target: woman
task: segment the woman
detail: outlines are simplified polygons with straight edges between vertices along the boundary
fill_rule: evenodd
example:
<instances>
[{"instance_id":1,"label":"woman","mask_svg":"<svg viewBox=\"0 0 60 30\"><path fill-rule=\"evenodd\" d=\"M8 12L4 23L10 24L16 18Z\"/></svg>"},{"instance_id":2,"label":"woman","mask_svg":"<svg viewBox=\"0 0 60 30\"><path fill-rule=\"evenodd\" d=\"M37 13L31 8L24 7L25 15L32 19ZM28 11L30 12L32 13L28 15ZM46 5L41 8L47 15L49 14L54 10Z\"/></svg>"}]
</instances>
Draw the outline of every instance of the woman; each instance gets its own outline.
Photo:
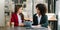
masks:
<instances>
[{"instance_id":1,"label":"woman","mask_svg":"<svg viewBox=\"0 0 60 30\"><path fill-rule=\"evenodd\" d=\"M24 15L22 13L22 5L15 5L15 11L16 12L12 13L11 20L11 24L15 26L24 26L23 22L24 20Z\"/></svg>"},{"instance_id":2,"label":"woman","mask_svg":"<svg viewBox=\"0 0 60 30\"><path fill-rule=\"evenodd\" d=\"M43 4L37 4L36 7L37 13L33 15L33 25L41 25L43 27L47 27L48 25L48 19L46 14L45 16L46 10L47 10L45 5Z\"/></svg>"}]
</instances>

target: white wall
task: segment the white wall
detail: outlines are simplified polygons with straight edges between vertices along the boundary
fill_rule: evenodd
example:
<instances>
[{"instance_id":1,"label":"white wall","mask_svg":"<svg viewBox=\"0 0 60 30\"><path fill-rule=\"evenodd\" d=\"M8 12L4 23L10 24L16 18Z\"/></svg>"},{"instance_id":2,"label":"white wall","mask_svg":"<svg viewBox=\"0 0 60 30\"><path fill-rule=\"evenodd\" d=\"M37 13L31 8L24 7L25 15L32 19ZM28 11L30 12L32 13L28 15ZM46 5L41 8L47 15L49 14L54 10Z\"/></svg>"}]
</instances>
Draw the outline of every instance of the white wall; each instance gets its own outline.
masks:
<instances>
[{"instance_id":1,"label":"white wall","mask_svg":"<svg viewBox=\"0 0 60 30\"><path fill-rule=\"evenodd\" d=\"M4 0L0 0L0 26L4 26L5 24L4 13Z\"/></svg>"},{"instance_id":2,"label":"white wall","mask_svg":"<svg viewBox=\"0 0 60 30\"><path fill-rule=\"evenodd\" d=\"M56 3L56 14L58 14L58 25L60 25L60 0L58 0Z\"/></svg>"},{"instance_id":3,"label":"white wall","mask_svg":"<svg viewBox=\"0 0 60 30\"><path fill-rule=\"evenodd\" d=\"M32 18L32 0L27 0L26 5L26 7L23 12L25 18Z\"/></svg>"},{"instance_id":4,"label":"white wall","mask_svg":"<svg viewBox=\"0 0 60 30\"><path fill-rule=\"evenodd\" d=\"M60 30L60 0L58 0L56 3L56 13L58 16L58 30Z\"/></svg>"}]
</instances>

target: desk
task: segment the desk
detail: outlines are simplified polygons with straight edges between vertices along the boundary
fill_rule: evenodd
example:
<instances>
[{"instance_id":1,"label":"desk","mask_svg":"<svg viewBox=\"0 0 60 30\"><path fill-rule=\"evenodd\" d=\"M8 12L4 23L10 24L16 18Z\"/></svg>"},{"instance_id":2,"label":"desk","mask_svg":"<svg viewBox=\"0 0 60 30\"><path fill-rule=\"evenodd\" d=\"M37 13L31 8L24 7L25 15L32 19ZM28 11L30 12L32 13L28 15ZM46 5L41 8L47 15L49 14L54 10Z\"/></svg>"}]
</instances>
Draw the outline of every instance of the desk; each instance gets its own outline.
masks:
<instances>
[{"instance_id":1,"label":"desk","mask_svg":"<svg viewBox=\"0 0 60 30\"><path fill-rule=\"evenodd\" d=\"M50 19L47 20L50 22L50 26L51 26L52 30L57 30L57 19L53 16ZM21 27L17 27L12 29L16 29L17 28L18 29L18 28L21 28ZM31 19L32 20L31 18L25 18L27 20ZM23 29L26 29L26 28L22 27ZM10 28L7 28L7 29L10 29ZM35 30L36 28L34 28ZM41 28L39 30L40 30ZM37 28L38 29L38 28ZM45 29L44 30L45 30Z\"/></svg>"},{"instance_id":2,"label":"desk","mask_svg":"<svg viewBox=\"0 0 60 30\"><path fill-rule=\"evenodd\" d=\"M41 28L43 27L37 28L32 28L20 27L13 27L15 28L10 27L10 28L5 29L8 30L48 30L48 28Z\"/></svg>"},{"instance_id":3,"label":"desk","mask_svg":"<svg viewBox=\"0 0 60 30\"><path fill-rule=\"evenodd\" d=\"M51 18L47 20L50 22L50 26L52 30L57 30L57 19L55 17L51 17Z\"/></svg>"},{"instance_id":4,"label":"desk","mask_svg":"<svg viewBox=\"0 0 60 30\"><path fill-rule=\"evenodd\" d=\"M57 21L56 17L53 17L52 15L52 17L47 20L49 21Z\"/></svg>"},{"instance_id":5,"label":"desk","mask_svg":"<svg viewBox=\"0 0 60 30\"><path fill-rule=\"evenodd\" d=\"M50 28L53 30L57 30L57 21L56 17L53 16L47 20L50 22ZM26 19L27 19L27 18L26 17Z\"/></svg>"}]
</instances>

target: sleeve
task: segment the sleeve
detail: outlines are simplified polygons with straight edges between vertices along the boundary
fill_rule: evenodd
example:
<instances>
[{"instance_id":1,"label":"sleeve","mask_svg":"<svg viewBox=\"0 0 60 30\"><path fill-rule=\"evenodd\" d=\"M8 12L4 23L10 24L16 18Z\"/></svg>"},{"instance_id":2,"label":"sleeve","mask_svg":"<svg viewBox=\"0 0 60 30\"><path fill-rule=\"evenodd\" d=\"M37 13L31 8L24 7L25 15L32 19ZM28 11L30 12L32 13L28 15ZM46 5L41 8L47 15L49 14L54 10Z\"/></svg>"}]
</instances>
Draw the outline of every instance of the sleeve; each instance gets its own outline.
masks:
<instances>
[{"instance_id":1,"label":"sleeve","mask_svg":"<svg viewBox=\"0 0 60 30\"><path fill-rule=\"evenodd\" d=\"M13 15L12 13L10 22L14 22L14 13Z\"/></svg>"},{"instance_id":2,"label":"sleeve","mask_svg":"<svg viewBox=\"0 0 60 30\"><path fill-rule=\"evenodd\" d=\"M44 27L48 27L48 19L47 15L44 17L45 23L40 26Z\"/></svg>"},{"instance_id":3,"label":"sleeve","mask_svg":"<svg viewBox=\"0 0 60 30\"><path fill-rule=\"evenodd\" d=\"M34 14L33 17L33 24L31 25L36 25L36 23L35 20L36 22L35 15L37 14Z\"/></svg>"},{"instance_id":4,"label":"sleeve","mask_svg":"<svg viewBox=\"0 0 60 30\"><path fill-rule=\"evenodd\" d=\"M34 25L34 14L33 17L33 24L31 25Z\"/></svg>"}]
</instances>

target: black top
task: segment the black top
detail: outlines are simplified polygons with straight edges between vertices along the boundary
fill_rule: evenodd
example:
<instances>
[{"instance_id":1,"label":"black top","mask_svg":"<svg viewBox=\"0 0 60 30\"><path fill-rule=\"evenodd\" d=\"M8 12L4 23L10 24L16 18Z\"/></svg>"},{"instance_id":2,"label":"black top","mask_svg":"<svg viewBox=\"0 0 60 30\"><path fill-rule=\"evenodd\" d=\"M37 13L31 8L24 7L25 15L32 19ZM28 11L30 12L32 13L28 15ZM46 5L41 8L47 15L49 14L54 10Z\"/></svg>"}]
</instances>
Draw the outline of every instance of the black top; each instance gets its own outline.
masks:
<instances>
[{"instance_id":1,"label":"black top","mask_svg":"<svg viewBox=\"0 0 60 30\"><path fill-rule=\"evenodd\" d=\"M48 20L47 15L43 15L40 20L40 25L43 27L47 27L48 25ZM38 14L34 14L33 17L33 25L38 25L38 19L36 15Z\"/></svg>"}]
</instances>

